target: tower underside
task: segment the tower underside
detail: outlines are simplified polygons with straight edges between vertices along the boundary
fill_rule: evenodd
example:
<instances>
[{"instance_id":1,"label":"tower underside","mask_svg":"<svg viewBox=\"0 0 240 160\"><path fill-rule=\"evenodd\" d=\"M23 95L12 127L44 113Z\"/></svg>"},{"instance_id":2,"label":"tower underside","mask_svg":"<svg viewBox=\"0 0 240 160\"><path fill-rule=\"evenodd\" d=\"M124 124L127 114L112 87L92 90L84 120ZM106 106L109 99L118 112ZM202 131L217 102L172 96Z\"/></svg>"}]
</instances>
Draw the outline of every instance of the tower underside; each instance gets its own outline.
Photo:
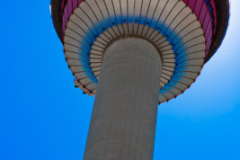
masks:
<instances>
[{"instance_id":1,"label":"tower underside","mask_svg":"<svg viewBox=\"0 0 240 160\"><path fill-rule=\"evenodd\" d=\"M160 86L159 82L162 65L161 57L157 49L151 43L144 39L131 37L132 38L121 38L116 40L107 47L103 56L102 69L99 79L98 89L96 95L89 132L85 152L84 160L152 160L153 154L155 131L158 100L158 94Z\"/></svg>"},{"instance_id":2,"label":"tower underside","mask_svg":"<svg viewBox=\"0 0 240 160\"><path fill-rule=\"evenodd\" d=\"M63 44L65 57L69 67L73 73L75 86L83 90L83 94L96 95L85 153L84 160L151 160L153 155L157 108L157 105L175 98L191 86L199 75L203 66L211 57L220 45L226 32L229 16L229 0L52 0L51 10L55 28Z\"/></svg>"},{"instance_id":3,"label":"tower underside","mask_svg":"<svg viewBox=\"0 0 240 160\"><path fill-rule=\"evenodd\" d=\"M203 66L205 57L208 55L212 40L212 36L215 31L214 20L215 11L212 15L205 0L195 1L196 10L194 5L187 6L185 1L173 0L136 0L132 1L122 0L93 0L79 1L79 5L75 0L69 0L64 2L66 2L62 17L63 21L62 28L64 36L64 51L69 67L72 71L75 78L75 82L76 86L82 89L85 94L94 95L97 91L98 81L101 71L103 54L106 47L116 38L130 36L140 36L150 41L159 49L162 54L163 65L161 75L158 103L162 103L176 97L190 87L200 73Z\"/></svg>"}]
</instances>

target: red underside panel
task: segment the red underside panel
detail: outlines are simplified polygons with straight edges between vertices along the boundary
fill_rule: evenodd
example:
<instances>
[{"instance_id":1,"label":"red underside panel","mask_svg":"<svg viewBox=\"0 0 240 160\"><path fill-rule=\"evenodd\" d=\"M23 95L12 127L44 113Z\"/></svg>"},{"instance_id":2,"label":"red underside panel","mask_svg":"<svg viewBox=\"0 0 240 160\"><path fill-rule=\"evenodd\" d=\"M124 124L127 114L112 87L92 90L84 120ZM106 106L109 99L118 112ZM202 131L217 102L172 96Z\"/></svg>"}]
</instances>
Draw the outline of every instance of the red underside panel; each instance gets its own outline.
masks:
<instances>
[{"instance_id":1,"label":"red underside panel","mask_svg":"<svg viewBox=\"0 0 240 160\"><path fill-rule=\"evenodd\" d=\"M215 0L211 0L211 5L213 10L214 20L213 26L214 30L213 28L213 34L215 34L218 21L217 23L217 10Z\"/></svg>"},{"instance_id":2,"label":"red underside panel","mask_svg":"<svg viewBox=\"0 0 240 160\"><path fill-rule=\"evenodd\" d=\"M68 10L67 14L68 18L69 18L72 13L73 9L72 8L72 0L68 0L67 3L66 8L67 6Z\"/></svg>"},{"instance_id":3,"label":"red underside panel","mask_svg":"<svg viewBox=\"0 0 240 160\"><path fill-rule=\"evenodd\" d=\"M206 0L183 0L193 11L197 17L198 17L203 29L205 34L205 38L207 42L206 45L207 52L205 53L207 54L211 44L212 40L213 24L211 20L211 14L209 10L209 5L208 7L205 1ZM212 0L214 3L215 5L215 2L216 1ZM213 3L212 1L211 4Z\"/></svg>"},{"instance_id":4,"label":"red underside panel","mask_svg":"<svg viewBox=\"0 0 240 160\"><path fill-rule=\"evenodd\" d=\"M204 2L205 4L204 0L197 0L194 10L195 14L199 17L203 4Z\"/></svg>"},{"instance_id":5,"label":"red underside panel","mask_svg":"<svg viewBox=\"0 0 240 160\"><path fill-rule=\"evenodd\" d=\"M188 6L192 9L196 8L195 7L196 1L198 0L192 0L188 1Z\"/></svg>"},{"instance_id":6,"label":"red underside panel","mask_svg":"<svg viewBox=\"0 0 240 160\"><path fill-rule=\"evenodd\" d=\"M200 13L198 17L199 17L199 20L203 26L204 19L205 21L205 16L211 13L208 12L208 8L206 4L204 2Z\"/></svg>"},{"instance_id":7,"label":"red underside panel","mask_svg":"<svg viewBox=\"0 0 240 160\"><path fill-rule=\"evenodd\" d=\"M76 9L78 5L78 1L74 0L73 1L73 8Z\"/></svg>"},{"instance_id":8,"label":"red underside panel","mask_svg":"<svg viewBox=\"0 0 240 160\"><path fill-rule=\"evenodd\" d=\"M62 14L63 12L62 21L62 32L64 33L65 31L68 20L68 19L72 14L72 13L78 6L83 0L63 0L62 5ZM66 4L65 6L63 5Z\"/></svg>"},{"instance_id":9,"label":"red underside panel","mask_svg":"<svg viewBox=\"0 0 240 160\"><path fill-rule=\"evenodd\" d=\"M210 24L210 22L212 26L212 24L210 14L206 14L203 24L203 31L204 29L205 33L207 33L206 30L207 32L207 28Z\"/></svg>"}]
</instances>

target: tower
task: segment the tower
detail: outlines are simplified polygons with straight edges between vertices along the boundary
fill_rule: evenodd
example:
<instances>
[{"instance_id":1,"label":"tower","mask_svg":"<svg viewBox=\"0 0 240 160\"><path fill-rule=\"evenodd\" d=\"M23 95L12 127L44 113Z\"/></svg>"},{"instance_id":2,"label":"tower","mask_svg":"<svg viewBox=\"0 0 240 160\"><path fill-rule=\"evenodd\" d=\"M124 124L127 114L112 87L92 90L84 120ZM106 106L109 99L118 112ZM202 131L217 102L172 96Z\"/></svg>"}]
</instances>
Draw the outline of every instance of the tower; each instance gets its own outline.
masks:
<instances>
[{"instance_id":1,"label":"tower","mask_svg":"<svg viewBox=\"0 0 240 160\"><path fill-rule=\"evenodd\" d=\"M81 88L85 94L96 95L89 132L85 151L84 160L152 160L153 153L157 110L157 105L176 97L190 87L200 73L203 66L212 56L221 44L227 29L229 16L229 0L223 0L83 0L52 0L51 4L52 16L57 33L64 46L65 58L75 78L74 80L75 86Z\"/></svg>"}]
</instances>

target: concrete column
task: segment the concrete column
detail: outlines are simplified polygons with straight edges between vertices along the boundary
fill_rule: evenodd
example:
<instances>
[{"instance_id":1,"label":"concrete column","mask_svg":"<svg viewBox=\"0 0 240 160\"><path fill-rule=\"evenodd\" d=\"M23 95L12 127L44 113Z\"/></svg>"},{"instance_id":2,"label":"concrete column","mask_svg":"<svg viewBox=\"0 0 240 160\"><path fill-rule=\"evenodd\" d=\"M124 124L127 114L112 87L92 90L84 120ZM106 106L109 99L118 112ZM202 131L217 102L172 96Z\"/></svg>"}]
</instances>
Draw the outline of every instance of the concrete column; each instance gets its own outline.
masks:
<instances>
[{"instance_id":1,"label":"concrete column","mask_svg":"<svg viewBox=\"0 0 240 160\"><path fill-rule=\"evenodd\" d=\"M160 76L162 64L160 55L155 47L149 41L139 38L132 38L121 38L112 43L105 51L97 90L87 142L85 150L84 160L152 160L153 154L154 143L157 112Z\"/></svg>"}]
</instances>

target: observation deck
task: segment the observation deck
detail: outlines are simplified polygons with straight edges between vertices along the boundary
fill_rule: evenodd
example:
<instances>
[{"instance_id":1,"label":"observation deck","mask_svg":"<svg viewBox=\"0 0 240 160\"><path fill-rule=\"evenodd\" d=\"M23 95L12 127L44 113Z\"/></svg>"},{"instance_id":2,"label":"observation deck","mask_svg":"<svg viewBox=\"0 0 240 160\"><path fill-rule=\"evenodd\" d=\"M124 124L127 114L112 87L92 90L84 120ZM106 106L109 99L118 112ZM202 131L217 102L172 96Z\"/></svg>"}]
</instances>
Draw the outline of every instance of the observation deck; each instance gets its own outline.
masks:
<instances>
[{"instance_id":1,"label":"observation deck","mask_svg":"<svg viewBox=\"0 0 240 160\"><path fill-rule=\"evenodd\" d=\"M60 39L64 46L64 53L69 66L75 78L74 82L76 86L82 89L84 93L91 95L95 94L97 90L98 81L101 70L101 66L104 52L107 46L113 41L121 37L140 37L145 39L152 43L158 50L161 55L163 62L159 92L159 104L176 97L190 87L200 73L203 66L214 54L221 44L227 29L229 18L229 0L84 0L52 0L51 3L52 16L55 28Z\"/></svg>"}]
</instances>

